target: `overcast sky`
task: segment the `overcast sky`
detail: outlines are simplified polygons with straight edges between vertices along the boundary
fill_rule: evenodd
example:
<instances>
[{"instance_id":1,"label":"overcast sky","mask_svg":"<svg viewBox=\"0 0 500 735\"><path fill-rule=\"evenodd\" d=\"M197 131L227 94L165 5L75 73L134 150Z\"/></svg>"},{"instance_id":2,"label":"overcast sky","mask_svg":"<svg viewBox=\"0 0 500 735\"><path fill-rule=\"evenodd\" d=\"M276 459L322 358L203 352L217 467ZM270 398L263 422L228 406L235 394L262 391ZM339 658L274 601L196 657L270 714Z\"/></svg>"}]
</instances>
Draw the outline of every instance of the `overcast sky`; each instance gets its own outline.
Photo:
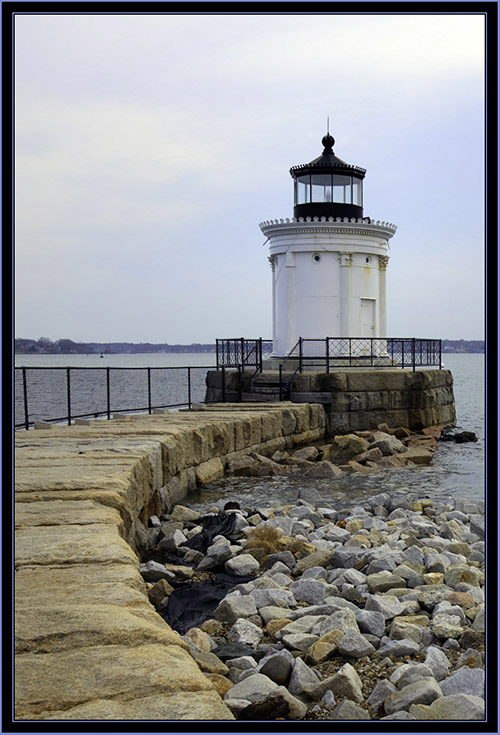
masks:
<instances>
[{"instance_id":1,"label":"overcast sky","mask_svg":"<svg viewBox=\"0 0 500 735\"><path fill-rule=\"evenodd\" d=\"M364 215L397 224L387 272L388 335L482 340L484 304L484 18L480 15L287 14L243 15L93 15L17 15L15 22L16 207L15 212L16 337L170 343L212 342L217 337L272 337L272 290L268 251L258 222L293 216L293 183L288 169L318 157L328 115L338 157L367 170L364 186Z\"/></svg>"}]
</instances>

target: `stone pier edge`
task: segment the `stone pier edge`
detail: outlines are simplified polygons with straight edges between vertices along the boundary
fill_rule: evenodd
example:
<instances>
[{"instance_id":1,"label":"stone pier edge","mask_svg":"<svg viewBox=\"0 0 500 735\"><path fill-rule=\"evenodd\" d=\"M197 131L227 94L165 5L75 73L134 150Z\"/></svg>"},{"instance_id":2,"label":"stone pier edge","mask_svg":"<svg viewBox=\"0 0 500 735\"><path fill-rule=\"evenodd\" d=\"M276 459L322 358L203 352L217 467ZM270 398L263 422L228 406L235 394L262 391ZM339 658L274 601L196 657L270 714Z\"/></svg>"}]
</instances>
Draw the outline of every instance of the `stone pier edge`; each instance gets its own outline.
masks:
<instances>
[{"instance_id":1,"label":"stone pier edge","mask_svg":"<svg viewBox=\"0 0 500 735\"><path fill-rule=\"evenodd\" d=\"M321 404L209 404L196 410L175 412L159 411L151 416L122 416L110 421L80 421L79 425L15 432L15 647L14 720L234 720L233 715L190 655L186 642L163 621L149 601L139 567L148 517L155 513L168 512L190 489L222 477L228 460L238 454L254 451L267 455L322 439L325 434L325 413Z\"/></svg>"}]
</instances>

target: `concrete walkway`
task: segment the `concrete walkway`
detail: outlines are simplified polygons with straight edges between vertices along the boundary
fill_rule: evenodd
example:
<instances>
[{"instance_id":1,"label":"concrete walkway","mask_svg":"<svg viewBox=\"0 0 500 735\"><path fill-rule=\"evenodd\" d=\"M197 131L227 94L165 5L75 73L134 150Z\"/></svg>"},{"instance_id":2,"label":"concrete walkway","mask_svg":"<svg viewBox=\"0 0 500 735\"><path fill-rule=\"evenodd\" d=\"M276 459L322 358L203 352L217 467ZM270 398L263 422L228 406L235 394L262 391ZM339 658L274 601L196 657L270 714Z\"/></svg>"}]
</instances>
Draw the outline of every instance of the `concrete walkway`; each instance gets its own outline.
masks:
<instances>
[{"instance_id":1,"label":"concrete walkway","mask_svg":"<svg viewBox=\"0 0 500 735\"><path fill-rule=\"evenodd\" d=\"M228 460L237 454L255 451L265 454L313 441L324 436L325 415L321 406L282 403L277 405L213 405L194 410L85 422L69 427L56 427L15 433L15 720L234 720L233 715L193 659L185 642L167 625L150 604L139 569L142 535L149 515L168 512L192 487L222 477Z\"/></svg>"}]
</instances>

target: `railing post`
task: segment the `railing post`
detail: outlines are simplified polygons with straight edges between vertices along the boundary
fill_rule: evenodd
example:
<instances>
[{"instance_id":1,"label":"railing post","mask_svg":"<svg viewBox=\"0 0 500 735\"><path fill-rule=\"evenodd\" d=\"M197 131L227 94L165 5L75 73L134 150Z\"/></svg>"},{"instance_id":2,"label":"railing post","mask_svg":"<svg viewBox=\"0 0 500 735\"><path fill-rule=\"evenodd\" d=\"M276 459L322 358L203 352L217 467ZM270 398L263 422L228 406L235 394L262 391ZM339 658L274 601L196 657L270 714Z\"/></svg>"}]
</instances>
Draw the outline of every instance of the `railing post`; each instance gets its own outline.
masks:
<instances>
[{"instance_id":1,"label":"railing post","mask_svg":"<svg viewBox=\"0 0 500 735\"><path fill-rule=\"evenodd\" d=\"M108 366L106 369L106 377L107 399L107 415L108 421L111 417L110 402L110 369Z\"/></svg>"},{"instance_id":2,"label":"railing post","mask_svg":"<svg viewBox=\"0 0 500 735\"><path fill-rule=\"evenodd\" d=\"M25 422L25 426L26 430L29 430L29 416L28 405L27 388L26 369L24 366L22 369L23 391L24 406Z\"/></svg>"},{"instance_id":3,"label":"railing post","mask_svg":"<svg viewBox=\"0 0 500 735\"><path fill-rule=\"evenodd\" d=\"M326 372L329 373L329 337L327 337L326 340Z\"/></svg>"},{"instance_id":4,"label":"railing post","mask_svg":"<svg viewBox=\"0 0 500 735\"><path fill-rule=\"evenodd\" d=\"M413 372L415 372L415 358L416 360L415 351L415 338L412 338L412 356Z\"/></svg>"},{"instance_id":5,"label":"railing post","mask_svg":"<svg viewBox=\"0 0 500 735\"><path fill-rule=\"evenodd\" d=\"M220 339L216 338L216 369L219 370L219 340Z\"/></svg>"},{"instance_id":6,"label":"railing post","mask_svg":"<svg viewBox=\"0 0 500 735\"><path fill-rule=\"evenodd\" d=\"M302 373L302 337L299 337L299 372Z\"/></svg>"},{"instance_id":7,"label":"railing post","mask_svg":"<svg viewBox=\"0 0 500 735\"><path fill-rule=\"evenodd\" d=\"M441 371L442 367L442 343L441 338L439 341L438 339L439 355L439 368Z\"/></svg>"},{"instance_id":8,"label":"railing post","mask_svg":"<svg viewBox=\"0 0 500 735\"><path fill-rule=\"evenodd\" d=\"M225 367L223 364L222 369L222 402L225 403L226 401L225 379Z\"/></svg>"},{"instance_id":9,"label":"railing post","mask_svg":"<svg viewBox=\"0 0 500 735\"><path fill-rule=\"evenodd\" d=\"M151 369L149 366L147 369L148 389L148 413L150 414L152 413L151 404Z\"/></svg>"},{"instance_id":10,"label":"railing post","mask_svg":"<svg viewBox=\"0 0 500 735\"><path fill-rule=\"evenodd\" d=\"M67 399L68 421L68 425L71 425L71 398L70 375L70 369L71 368L67 367Z\"/></svg>"},{"instance_id":11,"label":"railing post","mask_svg":"<svg viewBox=\"0 0 500 735\"><path fill-rule=\"evenodd\" d=\"M188 371L188 408L191 409L191 368L189 365L187 369Z\"/></svg>"},{"instance_id":12,"label":"railing post","mask_svg":"<svg viewBox=\"0 0 500 735\"><path fill-rule=\"evenodd\" d=\"M241 363L242 365L245 364L244 355L244 339L243 337L240 339L241 343Z\"/></svg>"},{"instance_id":13,"label":"railing post","mask_svg":"<svg viewBox=\"0 0 500 735\"><path fill-rule=\"evenodd\" d=\"M242 373L241 375L242 366L238 365L238 398L239 402L242 402Z\"/></svg>"},{"instance_id":14,"label":"railing post","mask_svg":"<svg viewBox=\"0 0 500 735\"><path fill-rule=\"evenodd\" d=\"M279 400L281 403L282 399L282 363L280 363L279 368Z\"/></svg>"},{"instance_id":15,"label":"railing post","mask_svg":"<svg viewBox=\"0 0 500 735\"><path fill-rule=\"evenodd\" d=\"M372 368L373 366L373 338L370 338L370 352L371 362L370 364Z\"/></svg>"},{"instance_id":16,"label":"railing post","mask_svg":"<svg viewBox=\"0 0 500 735\"><path fill-rule=\"evenodd\" d=\"M352 338L349 337L349 366L352 367Z\"/></svg>"},{"instance_id":17,"label":"railing post","mask_svg":"<svg viewBox=\"0 0 500 735\"><path fill-rule=\"evenodd\" d=\"M260 371L261 373L263 369L262 360L262 338L259 338L259 365Z\"/></svg>"}]
</instances>

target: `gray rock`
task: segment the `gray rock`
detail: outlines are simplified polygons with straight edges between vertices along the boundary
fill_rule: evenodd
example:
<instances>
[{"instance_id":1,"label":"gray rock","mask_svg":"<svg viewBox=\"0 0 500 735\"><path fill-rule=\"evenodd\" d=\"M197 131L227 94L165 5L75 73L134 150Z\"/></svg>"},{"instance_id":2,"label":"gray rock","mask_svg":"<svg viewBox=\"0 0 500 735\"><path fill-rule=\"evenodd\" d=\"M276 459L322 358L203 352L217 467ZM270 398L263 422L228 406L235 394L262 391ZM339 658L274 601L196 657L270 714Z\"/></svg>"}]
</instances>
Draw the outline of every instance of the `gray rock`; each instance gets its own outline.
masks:
<instances>
[{"instance_id":1,"label":"gray rock","mask_svg":"<svg viewBox=\"0 0 500 735\"><path fill-rule=\"evenodd\" d=\"M298 633L294 634L289 634L283 635L281 640L292 650L306 651L311 646L319 639L319 636L308 633Z\"/></svg>"},{"instance_id":2,"label":"gray rock","mask_svg":"<svg viewBox=\"0 0 500 735\"><path fill-rule=\"evenodd\" d=\"M256 646L260 641L263 636L263 631L256 625L244 618L239 618L233 625L229 631L227 637L228 641L239 643L243 643L252 646Z\"/></svg>"},{"instance_id":3,"label":"gray rock","mask_svg":"<svg viewBox=\"0 0 500 735\"><path fill-rule=\"evenodd\" d=\"M474 695L460 694L455 694L438 698L428 706L421 704L415 704L410 707L410 713L418 720L457 720L461 721L470 720L484 720L485 716L485 703L483 699Z\"/></svg>"},{"instance_id":4,"label":"gray rock","mask_svg":"<svg viewBox=\"0 0 500 735\"><path fill-rule=\"evenodd\" d=\"M429 704L437 698L442 696L442 691L437 681L434 678L426 677L404 687L400 690L388 696L384 703L384 709L388 715L392 714L399 710L404 710L408 711L412 704Z\"/></svg>"},{"instance_id":5,"label":"gray rock","mask_svg":"<svg viewBox=\"0 0 500 735\"><path fill-rule=\"evenodd\" d=\"M314 685L309 685L305 686L306 693L313 699L320 700L327 690L331 690L336 696L350 699L355 702L361 703L363 700L361 681L356 671L350 664L346 663L334 676L329 677Z\"/></svg>"},{"instance_id":6,"label":"gray rock","mask_svg":"<svg viewBox=\"0 0 500 735\"><path fill-rule=\"evenodd\" d=\"M278 685L266 676L258 673L255 673L238 683L224 695L223 699L243 699L252 702L260 702L264 701L269 693L276 689Z\"/></svg>"},{"instance_id":7,"label":"gray rock","mask_svg":"<svg viewBox=\"0 0 500 735\"><path fill-rule=\"evenodd\" d=\"M292 612L289 608L276 606L274 605L270 605L261 607L258 611L265 626L273 619L290 618Z\"/></svg>"},{"instance_id":8,"label":"gray rock","mask_svg":"<svg viewBox=\"0 0 500 735\"><path fill-rule=\"evenodd\" d=\"M304 477L322 478L326 479L339 477L343 474L340 468L328 460L322 460L315 463L315 465L305 471Z\"/></svg>"},{"instance_id":9,"label":"gray rock","mask_svg":"<svg viewBox=\"0 0 500 735\"><path fill-rule=\"evenodd\" d=\"M338 610L314 626L311 630L312 633L321 637L332 630L338 629L346 633L351 629L353 629L359 633L359 629L355 614L352 610L346 608Z\"/></svg>"},{"instance_id":10,"label":"gray rock","mask_svg":"<svg viewBox=\"0 0 500 735\"><path fill-rule=\"evenodd\" d=\"M169 581L175 579L175 575L166 569L165 565L152 560L145 563L141 563L139 568L143 579L147 582L154 583L162 579Z\"/></svg>"},{"instance_id":11,"label":"gray rock","mask_svg":"<svg viewBox=\"0 0 500 735\"><path fill-rule=\"evenodd\" d=\"M418 653L419 649L419 644L414 641L406 639L400 640L391 640L378 650L378 654L389 656L403 656Z\"/></svg>"},{"instance_id":12,"label":"gray rock","mask_svg":"<svg viewBox=\"0 0 500 735\"><path fill-rule=\"evenodd\" d=\"M319 674L315 670L308 667L300 657L297 657L294 662L288 686L289 691L294 695L303 695L305 692L305 687L309 685L313 685L319 682L321 678Z\"/></svg>"},{"instance_id":13,"label":"gray rock","mask_svg":"<svg viewBox=\"0 0 500 735\"><path fill-rule=\"evenodd\" d=\"M408 451L407 447L399 440L395 436L389 435L385 435L384 437L375 441L370 444L370 449L379 448L384 456L390 456Z\"/></svg>"},{"instance_id":14,"label":"gray rock","mask_svg":"<svg viewBox=\"0 0 500 735\"><path fill-rule=\"evenodd\" d=\"M342 573L342 577L345 582L352 585L356 586L361 585L365 583L368 576L362 572L352 568L351 569L347 569Z\"/></svg>"},{"instance_id":15,"label":"gray rock","mask_svg":"<svg viewBox=\"0 0 500 735\"><path fill-rule=\"evenodd\" d=\"M403 550L402 555L402 560L415 564L424 565L424 555L421 548L415 545L413 545Z\"/></svg>"},{"instance_id":16,"label":"gray rock","mask_svg":"<svg viewBox=\"0 0 500 735\"><path fill-rule=\"evenodd\" d=\"M331 586L324 582L314 579L301 579L292 583L289 588L297 602L307 602L313 604L321 604L326 596L331 593Z\"/></svg>"},{"instance_id":17,"label":"gray rock","mask_svg":"<svg viewBox=\"0 0 500 735\"><path fill-rule=\"evenodd\" d=\"M230 667L234 667L238 669L243 670L256 669L257 665L256 661L253 657L249 656L240 656L235 658L226 660L226 665Z\"/></svg>"},{"instance_id":18,"label":"gray rock","mask_svg":"<svg viewBox=\"0 0 500 735\"><path fill-rule=\"evenodd\" d=\"M320 453L317 447L313 446L308 446L300 448L294 451L292 455L293 457L305 460L311 461L315 461Z\"/></svg>"},{"instance_id":19,"label":"gray rock","mask_svg":"<svg viewBox=\"0 0 500 735\"><path fill-rule=\"evenodd\" d=\"M293 554L288 550L283 551L274 554L270 554L266 559L263 565L263 569L268 569L272 567L276 562L280 562L287 566L291 570L293 569L296 563L296 560Z\"/></svg>"},{"instance_id":20,"label":"gray rock","mask_svg":"<svg viewBox=\"0 0 500 735\"><path fill-rule=\"evenodd\" d=\"M483 573L475 567L470 566L466 564L450 564L445 571L445 584L455 589L459 583L465 582L473 586L480 586L484 578Z\"/></svg>"},{"instance_id":21,"label":"gray rock","mask_svg":"<svg viewBox=\"0 0 500 735\"><path fill-rule=\"evenodd\" d=\"M240 618L247 618L253 615L257 614L257 608L254 600L251 595L231 595L223 599L214 612L215 620L232 625Z\"/></svg>"},{"instance_id":22,"label":"gray rock","mask_svg":"<svg viewBox=\"0 0 500 735\"><path fill-rule=\"evenodd\" d=\"M481 539L485 539L485 516L477 514L470 514L470 531Z\"/></svg>"},{"instance_id":23,"label":"gray rock","mask_svg":"<svg viewBox=\"0 0 500 735\"><path fill-rule=\"evenodd\" d=\"M441 614L434 617L431 622L431 628L434 635L441 640L445 640L451 638L459 638L463 631L460 623L460 619L458 616Z\"/></svg>"},{"instance_id":24,"label":"gray rock","mask_svg":"<svg viewBox=\"0 0 500 735\"><path fill-rule=\"evenodd\" d=\"M258 561L252 555L243 553L225 562L225 570L228 574L241 575L241 576L253 574L259 571L260 565Z\"/></svg>"},{"instance_id":25,"label":"gray rock","mask_svg":"<svg viewBox=\"0 0 500 735\"><path fill-rule=\"evenodd\" d=\"M305 570L301 576L301 580L312 579L318 579L326 581L328 573L324 568L319 566L315 566Z\"/></svg>"},{"instance_id":26,"label":"gray rock","mask_svg":"<svg viewBox=\"0 0 500 735\"><path fill-rule=\"evenodd\" d=\"M368 576L374 574L384 571L393 571L398 565L399 561L392 556L387 555L385 556L376 557L370 561L365 571Z\"/></svg>"},{"instance_id":27,"label":"gray rock","mask_svg":"<svg viewBox=\"0 0 500 735\"><path fill-rule=\"evenodd\" d=\"M289 681L292 670L292 663L283 655L277 654L270 657L263 665L259 665L259 673L263 674L279 685L286 685Z\"/></svg>"},{"instance_id":28,"label":"gray rock","mask_svg":"<svg viewBox=\"0 0 500 735\"><path fill-rule=\"evenodd\" d=\"M485 632L485 608L483 604L481 604L472 623L470 627L474 631L481 632Z\"/></svg>"},{"instance_id":29,"label":"gray rock","mask_svg":"<svg viewBox=\"0 0 500 735\"><path fill-rule=\"evenodd\" d=\"M374 509L378 506L383 506L386 510L390 510L392 505L392 500L389 494L385 493L380 493L370 497L367 502L372 507L370 508Z\"/></svg>"},{"instance_id":30,"label":"gray rock","mask_svg":"<svg viewBox=\"0 0 500 735\"><path fill-rule=\"evenodd\" d=\"M332 720L354 720L358 721L365 720L370 720L370 716L368 712L357 704L348 699L344 699L333 711L330 718Z\"/></svg>"},{"instance_id":31,"label":"gray rock","mask_svg":"<svg viewBox=\"0 0 500 735\"><path fill-rule=\"evenodd\" d=\"M167 551L172 553L176 553L179 547L187 542L187 537L178 529L171 531L158 543L158 548L162 551Z\"/></svg>"},{"instance_id":32,"label":"gray rock","mask_svg":"<svg viewBox=\"0 0 500 735\"><path fill-rule=\"evenodd\" d=\"M385 631L385 618L383 614L375 611L358 609L355 613L355 615L359 628L362 633L368 633L379 637L379 638L383 636Z\"/></svg>"},{"instance_id":33,"label":"gray rock","mask_svg":"<svg viewBox=\"0 0 500 735\"><path fill-rule=\"evenodd\" d=\"M394 595L369 595L365 604L365 610L378 612L382 614L385 619L391 619L404 613L404 606Z\"/></svg>"},{"instance_id":34,"label":"gray rock","mask_svg":"<svg viewBox=\"0 0 500 735\"><path fill-rule=\"evenodd\" d=\"M276 636L278 639L286 635L301 633L309 633L314 626L322 622L325 618L325 616L319 615L305 615L285 625L280 631L277 631Z\"/></svg>"},{"instance_id":35,"label":"gray rock","mask_svg":"<svg viewBox=\"0 0 500 735\"><path fill-rule=\"evenodd\" d=\"M292 580L288 575L279 572L268 576L272 581L276 582L281 587L286 587L290 584Z\"/></svg>"},{"instance_id":36,"label":"gray rock","mask_svg":"<svg viewBox=\"0 0 500 735\"><path fill-rule=\"evenodd\" d=\"M448 659L441 649L431 645L427 650L426 660L423 663L432 669L434 677L438 682L445 678L448 674L450 663Z\"/></svg>"},{"instance_id":37,"label":"gray rock","mask_svg":"<svg viewBox=\"0 0 500 735\"><path fill-rule=\"evenodd\" d=\"M440 684L444 696L455 694L466 694L480 697L484 697L484 693L485 673L483 669L479 668L470 668L467 666L463 666L441 681Z\"/></svg>"},{"instance_id":38,"label":"gray rock","mask_svg":"<svg viewBox=\"0 0 500 735\"><path fill-rule=\"evenodd\" d=\"M406 639L411 640L419 644L422 640L423 630L422 626L409 623L402 620L394 620L391 626L389 635L392 640L401 640Z\"/></svg>"},{"instance_id":39,"label":"gray rock","mask_svg":"<svg viewBox=\"0 0 500 735\"><path fill-rule=\"evenodd\" d=\"M181 505L175 505L170 515L170 519L174 522L179 521L185 522L190 521L196 521L200 519L201 513L188 507Z\"/></svg>"},{"instance_id":40,"label":"gray rock","mask_svg":"<svg viewBox=\"0 0 500 735\"><path fill-rule=\"evenodd\" d=\"M296 601L294 596L290 591L280 588L274 589L254 589L250 591L250 595L258 609L265 606L292 607L296 607Z\"/></svg>"},{"instance_id":41,"label":"gray rock","mask_svg":"<svg viewBox=\"0 0 500 735\"><path fill-rule=\"evenodd\" d=\"M395 682L399 690L410 684L414 683L423 678L434 678L432 669L424 664L417 663L417 664L404 665L398 668L403 670L400 675L393 679L391 676L391 681ZM397 668L394 674L399 670Z\"/></svg>"},{"instance_id":42,"label":"gray rock","mask_svg":"<svg viewBox=\"0 0 500 735\"><path fill-rule=\"evenodd\" d=\"M366 639L362 634L353 629L349 629L341 640L338 646L338 650L341 655L356 658L360 658L364 656L368 656L376 650Z\"/></svg>"},{"instance_id":43,"label":"gray rock","mask_svg":"<svg viewBox=\"0 0 500 735\"><path fill-rule=\"evenodd\" d=\"M339 568L349 568L354 567L358 560L358 555L354 549L350 548L346 548L340 547L335 549L334 550L332 556L332 563L335 567Z\"/></svg>"},{"instance_id":44,"label":"gray rock","mask_svg":"<svg viewBox=\"0 0 500 735\"><path fill-rule=\"evenodd\" d=\"M291 535L293 525L294 523L294 519L287 516L276 516L264 522L261 526L265 527L278 528L282 530L286 536Z\"/></svg>"},{"instance_id":45,"label":"gray rock","mask_svg":"<svg viewBox=\"0 0 500 735\"><path fill-rule=\"evenodd\" d=\"M397 691L397 690L393 683L386 679L380 679L375 686L372 692L366 701L366 703L370 708L372 712L376 712L380 706L386 699L389 695Z\"/></svg>"},{"instance_id":46,"label":"gray rock","mask_svg":"<svg viewBox=\"0 0 500 735\"><path fill-rule=\"evenodd\" d=\"M388 721L392 720L396 721L409 720L415 720L415 717L408 712L404 711L399 711L389 715L385 716L379 719L381 720Z\"/></svg>"},{"instance_id":47,"label":"gray rock","mask_svg":"<svg viewBox=\"0 0 500 735\"><path fill-rule=\"evenodd\" d=\"M302 500L311 506L315 506L324 501L318 491L311 487L299 488L297 500L299 501Z\"/></svg>"},{"instance_id":48,"label":"gray rock","mask_svg":"<svg viewBox=\"0 0 500 735\"><path fill-rule=\"evenodd\" d=\"M224 700L224 704L231 710L232 714L238 717L241 712L252 703L248 700L247 700L225 697Z\"/></svg>"},{"instance_id":49,"label":"gray rock","mask_svg":"<svg viewBox=\"0 0 500 735\"><path fill-rule=\"evenodd\" d=\"M404 578L387 570L382 571L368 575L366 580L370 593L375 594L385 592L393 588L404 587L406 586L406 582Z\"/></svg>"},{"instance_id":50,"label":"gray rock","mask_svg":"<svg viewBox=\"0 0 500 735\"><path fill-rule=\"evenodd\" d=\"M326 538L333 542L338 542L343 543L351 538L350 532L345 529L338 526L331 526L326 533Z\"/></svg>"},{"instance_id":51,"label":"gray rock","mask_svg":"<svg viewBox=\"0 0 500 735\"><path fill-rule=\"evenodd\" d=\"M462 623L466 623L467 619L461 607L457 605L453 605L446 600L442 602L437 604L433 611L433 617L439 615L449 615L458 616L458 617Z\"/></svg>"}]
</instances>

